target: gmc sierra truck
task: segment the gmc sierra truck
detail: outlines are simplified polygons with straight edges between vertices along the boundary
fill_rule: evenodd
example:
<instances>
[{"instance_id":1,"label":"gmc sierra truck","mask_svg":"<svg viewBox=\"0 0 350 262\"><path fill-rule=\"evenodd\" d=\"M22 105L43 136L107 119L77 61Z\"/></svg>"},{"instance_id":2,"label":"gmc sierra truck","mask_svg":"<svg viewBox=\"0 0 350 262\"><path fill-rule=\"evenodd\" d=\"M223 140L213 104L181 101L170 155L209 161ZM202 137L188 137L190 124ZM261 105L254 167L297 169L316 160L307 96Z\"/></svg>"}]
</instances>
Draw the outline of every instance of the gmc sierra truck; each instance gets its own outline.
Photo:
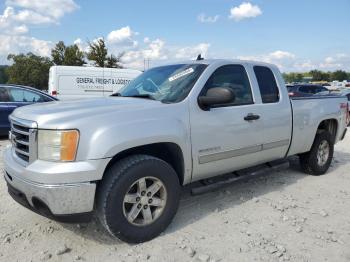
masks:
<instances>
[{"instance_id":1,"label":"gmc sierra truck","mask_svg":"<svg viewBox=\"0 0 350 262\"><path fill-rule=\"evenodd\" d=\"M16 109L10 117L11 129L9 136L12 143L4 153L4 175L10 195L18 202L35 212L60 221L85 221L95 212L106 229L114 236L128 242L142 242L154 238L168 227L177 210L181 193L181 187L187 184L293 155L299 155L301 166L305 172L316 176L324 174L329 167L333 156L334 144L344 138L348 121L347 99L340 96L325 96L290 99L280 72L276 66L264 63L235 60L202 60L174 64L153 68L145 72L111 97L90 100L54 102L38 105L32 105Z\"/></svg>"}]
</instances>

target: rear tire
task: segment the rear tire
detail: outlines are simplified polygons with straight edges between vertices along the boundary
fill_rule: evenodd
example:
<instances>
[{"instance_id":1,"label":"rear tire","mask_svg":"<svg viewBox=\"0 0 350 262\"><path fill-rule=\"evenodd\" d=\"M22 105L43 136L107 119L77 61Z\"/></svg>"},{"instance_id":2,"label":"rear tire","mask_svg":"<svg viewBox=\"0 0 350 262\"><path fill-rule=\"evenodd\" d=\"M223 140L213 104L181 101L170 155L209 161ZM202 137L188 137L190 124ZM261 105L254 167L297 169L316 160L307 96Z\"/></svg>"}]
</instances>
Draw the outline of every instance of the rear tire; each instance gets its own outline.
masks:
<instances>
[{"instance_id":1,"label":"rear tire","mask_svg":"<svg viewBox=\"0 0 350 262\"><path fill-rule=\"evenodd\" d=\"M334 142L332 136L329 132L325 131L316 135L315 139L310 151L306 153L300 154L299 158L302 170L306 173L312 175L317 176L322 175L326 173L331 163L333 157L334 149Z\"/></svg>"},{"instance_id":2,"label":"rear tire","mask_svg":"<svg viewBox=\"0 0 350 262\"><path fill-rule=\"evenodd\" d=\"M150 240L157 236L164 231L171 222L177 210L181 192L178 176L172 167L166 162L160 159L146 155L133 155L117 162L108 169L102 182L98 189L97 200L97 210L98 216L103 226L114 236L128 243L138 243Z\"/></svg>"}]
</instances>

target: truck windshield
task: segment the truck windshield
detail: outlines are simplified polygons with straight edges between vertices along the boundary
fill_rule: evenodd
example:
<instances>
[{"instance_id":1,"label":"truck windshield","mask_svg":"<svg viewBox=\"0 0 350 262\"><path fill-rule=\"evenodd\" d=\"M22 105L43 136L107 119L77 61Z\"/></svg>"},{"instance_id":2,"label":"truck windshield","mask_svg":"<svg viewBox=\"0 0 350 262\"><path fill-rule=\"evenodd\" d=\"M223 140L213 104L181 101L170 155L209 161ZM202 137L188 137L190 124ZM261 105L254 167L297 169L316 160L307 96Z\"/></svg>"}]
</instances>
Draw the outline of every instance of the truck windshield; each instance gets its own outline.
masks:
<instances>
[{"instance_id":1,"label":"truck windshield","mask_svg":"<svg viewBox=\"0 0 350 262\"><path fill-rule=\"evenodd\" d=\"M178 64L174 65L170 65L153 68L145 72L132 81L127 85L117 94L113 94L112 96L134 97L158 100L165 103L174 103L182 101L187 96L197 80L207 66L204 64Z\"/></svg>"}]
</instances>

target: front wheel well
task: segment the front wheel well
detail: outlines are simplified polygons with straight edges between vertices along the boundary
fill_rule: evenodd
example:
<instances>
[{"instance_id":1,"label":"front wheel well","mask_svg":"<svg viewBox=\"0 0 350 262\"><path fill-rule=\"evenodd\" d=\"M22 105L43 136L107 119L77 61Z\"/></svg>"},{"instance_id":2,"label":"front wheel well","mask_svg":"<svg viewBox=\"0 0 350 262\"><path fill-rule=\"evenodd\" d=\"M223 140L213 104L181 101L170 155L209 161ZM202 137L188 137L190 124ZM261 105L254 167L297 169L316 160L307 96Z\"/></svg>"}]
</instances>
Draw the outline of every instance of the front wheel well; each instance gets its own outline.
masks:
<instances>
[{"instance_id":1,"label":"front wheel well","mask_svg":"<svg viewBox=\"0 0 350 262\"><path fill-rule=\"evenodd\" d=\"M140 154L149 155L161 159L171 165L174 169L178 176L180 185L183 185L184 179L184 161L183 154L181 148L177 144L169 142L164 142L160 143L156 143L145 145L139 146L122 151L115 155L108 164L105 170L108 170L109 167L118 161L131 155Z\"/></svg>"}]
</instances>

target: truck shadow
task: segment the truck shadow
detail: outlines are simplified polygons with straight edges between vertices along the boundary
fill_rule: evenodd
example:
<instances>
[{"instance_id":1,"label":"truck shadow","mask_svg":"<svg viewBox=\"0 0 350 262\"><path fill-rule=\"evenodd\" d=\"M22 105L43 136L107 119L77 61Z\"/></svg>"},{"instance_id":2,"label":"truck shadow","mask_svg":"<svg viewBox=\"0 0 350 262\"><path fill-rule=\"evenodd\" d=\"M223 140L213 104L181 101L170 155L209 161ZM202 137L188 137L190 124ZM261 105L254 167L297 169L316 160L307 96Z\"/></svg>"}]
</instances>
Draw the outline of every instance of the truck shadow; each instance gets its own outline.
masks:
<instances>
[{"instance_id":1,"label":"truck shadow","mask_svg":"<svg viewBox=\"0 0 350 262\"><path fill-rule=\"evenodd\" d=\"M171 224L163 234L164 235L171 234L185 227L195 223L209 215L219 211L220 212L241 204L254 198L258 198L262 201L274 201L264 197L268 193L276 191L282 191L286 187L297 182L299 180L304 178L309 175L303 173L300 167L298 157L294 156L288 159L290 163L290 167L284 170L268 172L263 176L243 181L239 181L223 186L216 190L200 195L191 196L191 189L199 185L199 183L195 183L191 185L184 187L183 190L179 208L176 216ZM62 224L63 227L85 238L90 239L105 245L113 245L122 244L122 242L110 236L106 230L100 224L97 218L93 218L93 222L79 226L72 224ZM350 154L343 152L336 152L333 162L328 173L334 172L337 168L348 162L350 158Z\"/></svg>"}]
</instances>

